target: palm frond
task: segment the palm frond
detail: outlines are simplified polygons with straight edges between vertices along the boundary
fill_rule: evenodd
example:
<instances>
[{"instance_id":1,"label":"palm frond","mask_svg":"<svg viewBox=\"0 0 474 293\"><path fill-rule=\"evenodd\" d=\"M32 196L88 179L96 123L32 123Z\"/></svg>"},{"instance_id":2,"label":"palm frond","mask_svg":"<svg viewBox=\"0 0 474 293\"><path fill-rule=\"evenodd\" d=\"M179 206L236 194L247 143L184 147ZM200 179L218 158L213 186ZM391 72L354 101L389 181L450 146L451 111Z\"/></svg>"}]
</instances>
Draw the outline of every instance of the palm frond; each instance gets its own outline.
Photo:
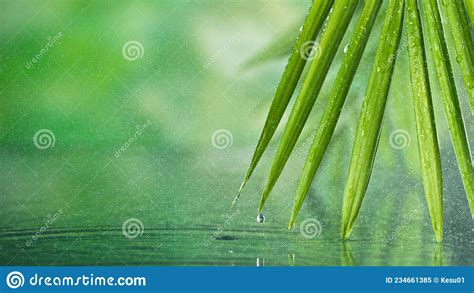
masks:
<instances>
[{"instance_id":1,"label":"palm frond","mask_svg":"<svg viewBox=\"0 0 474 293\"><path fill-rule=\"evenodd\" d=\"M474 2L471 0L464 0L465 5L466 9L467 12L470 19L471 25L471 26L474 30Z\"/></svg>"},{"instance_id":2,"label":"palm frond","mask_svg":"<svg viewBox=\"0 0 474 293\"><path fill-rule=\"evenodd\" d=\"M430 41L431 50L433 57L445 112L451 136L465 190L470 207L472 216L474 217L474 175L468 142L465 128L460 105L456 88L449 56L440 15L438 4L436 0L428 0L422 1L423 12Z\"/></svg>"},{"instance_id":3,"label":"palm frond","mask_svg":"<svg viewBox=\"0 0 474 293\"><path fill-rule=\"evenodd\" d=\"M395 62L397 56L396 52L398 48L401 37L405 0L390 0L376 55L363 105L360 116L348 174L344 194L342 217L342 228L341 235L343 240L347 239L350 235L368 186L377 149L385 107L391 82Z\"/></svg>"},{"instance_id":4,"label":"palm frond","mask_svg":"<svg viewBox=\"0 0 474 293\"><path fill-rule=\"evenodd\" d=\"M249 167L235 199L233 203L237 201L242 190L250 178L261 157L265 151L278 126L281 119L288 105L305 66L307 59L301 52L301 48L314 41L326 18L333 3L333 0L316 0L312 5L304 25L293 49L292 54L289 60L277 89L268 114L266 121L255 150Z\"/></svg>"},{"instance_id":5,"label":"palm frond","mask_svg":"<svg viewBox=\"0 0 474 293\"><path fill-rule=\"evenodd\" d=\"M330 95L314 139L309 151L302 173L288 227L290 229L294 226L297 215L301 207L310 188L312 182L330 142L354 77L360 62L382 2L378 0L368 0L366 2L355 29L352 40L350 42Z\"/></svg>"},{"instance_id":6,"label":"palm frond","mask_svg":"<svg viewBox=\"0 0 474 293\"><path fill-rule=\"evenodd\" d=\"M304 82L300 93L292 110L276 153L265 188L262 194L258 210L261 212L269 195L293 149L315 102L341 41L350 22L358 2L354 0L336 0L320 39L319 45L315 48L315 55L308 71L308 74Z\"/></svg>"},{"instance_id":7,"label":"palm frond","mask_svg":"<svg viewBox=\"0 0 474 293\"><path fill-rule=\"evenodd\" d=\"M390 0L386 12L359 119L343 196L341 237L344 241L350 237L368 187L377 150L387 101L397 57L403 48L399 48L405 14L408 39L408 51L420 164L425 196L432 225L437 242L441 242L443 237L443 181L440 151L437 134L425 43L429 43L444 109L462 180L473 219L474 215L474 175L469 145L447 45L438 0ZM273 160L259 204L258 211L260 215L295 146L313 108L337 50L355 11L358 1L335 0L316 48L316 53L307 73L286 125ZM383 1L367 0L362 11L333 86L303 168L288 226L292 228L332 138L376 18ZM470 1L443 0L448 20L445 25L449 25L460 69L472 109L474 104L473 95L474 75L474 44L468 20L474 21L474 2ZM245 185L266 148L275 131L288 104L290 97L281 94L275 96L263 131L240 191ZM298 42L294 50L301 52L302 43Z\"/></svg>"},{"instance_id":8,"label":"palm frond","mask_svg":"<svg viewBox=\"0 0 474 293\"><path fill-rule=\"evenodd\" d=\"M414 102L415 114L418 138L418 147L425 194L432 225L437 241L441 242L443 234L443 188L442 179L441 162L436 130L431 93L424 43L421 19L417 0L407 0L407 26L408 44L412 89Z\"/></svg>"},{"instance_id":9,"label":"palm frond","mask_svg":"<svg viewBox=\"0 0 474 293\"><path fill-rule=\"evenodd\" d=\"M466 8L462 0L458 1L453 1L456 6L460 19L461 23L461 27L463 31L464 37L466 41L467 48L470 54L471 60L474 64L474 41L471 34L470 30L469 19Z\"/></svg>"},{"instance_id":10,"label":"palm frond","mask_svg":"<svg viewBox=\"0 0 474 293\"><path fill-rule=\"evenodd\" d=\"M458 0L444 0L446 1L445 5L453 40L457 55L456 59L460 67L472 110L474 110L474 69L472 56L474 54L471 36L466 34L466 30L468 30L467 23L465 16L461 10L463 7L462 3Z\"/></svg>"}]
</instances>

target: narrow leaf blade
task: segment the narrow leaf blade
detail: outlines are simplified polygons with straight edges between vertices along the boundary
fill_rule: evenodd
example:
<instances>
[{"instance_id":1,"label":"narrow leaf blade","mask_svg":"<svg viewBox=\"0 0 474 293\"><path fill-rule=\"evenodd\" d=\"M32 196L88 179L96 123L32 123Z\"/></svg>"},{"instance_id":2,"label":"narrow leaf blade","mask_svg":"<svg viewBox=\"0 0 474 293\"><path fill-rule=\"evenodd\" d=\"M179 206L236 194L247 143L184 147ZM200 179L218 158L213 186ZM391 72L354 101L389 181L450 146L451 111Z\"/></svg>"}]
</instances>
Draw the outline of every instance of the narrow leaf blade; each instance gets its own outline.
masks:
<instances>
[{"instance_id":1,"label":"narrow leaf blade","mask_svg":"<svg viewBox=\"0 0 474 293\"><path fill-rule=\"evenodd\" d=\"M303 203L310 188L312 182L332 138L336 125L338 121L349 90L360 62L382 2L378 0L367 0L355 29L353 37L349 44L342 64L330 95L314 139L309 151L303 170L302 175L297 191L295 201L288 226L290 230L294 226L297 215Z\"/></svg>"},{"instance_id":2,"label":"narrow leaf blade","mask_svg":"<svg viewBox=\"0 0 474 293\"><path fill-rule=\"evenodd\" d=\"M438 5L437 0L424 0L422 6L430 42L431 50L435 64L437 77L440 87L441 95L450 133L457 159L462 179L473 218L474 216L474 175L469 146L455 83L445 38Z\"/></svg>"},{"instance_id":3,"label":"narrow leaf blade","mask_svg":"<svg viewBox=\"0 0 474 293\"><path fill-rule=\"evenodd\" d=\"M462 5L459 0L445 0L445 5L453 40L457 55L456 59L459 64L471 107L474 111L474 69L472 55L474 51L468 51L473 49L472 40L470 36L465 34L467 23L465 17L461 15L462 11L460 11Z\"/></svg>"},{"instance_id":4,"label":"narrow leaf blade","mask_svg":"<svg viewBox=\"0 0 474 293\"><path fill-rule=\"evenodd\" d=\"M307 59L301 52L300 49L309 42L313 42L321 28L328 14L334 0L316 0L312 5L302 30L293 49L292 54L289 60L277 89L268 114L266 121L255 150L249 167L235 199L234 204L238 199L241 192L250 178L260 159L267 147L276 130L287 107L305 66Z\"/></svg>"},{"instance_id":5,"label":"narrow leaf blade","mask_svg":"<svg viewBox=\"0 0 474 293\"><path fill-rule=\"evenodd\" d=\"M418 7L418 0L407 0L407 23L408 45L412 89L418 138L418 147L425 195L432 224L435 234L437 242L441 242L443 234L443 193L441 163L440 155L436 131L435 120L428 73L420 13Z\"/></svg>"},{"instance_id":6,"label":"narrow leaf blade","mask_svg":"<svg viewBox=\"0 0 474 293\"><path fill-rule=\"evenodd\" d=\"M470 19L471 24L471 28L473 28L474 30L474 2L471 0L464 0L465 5L467 13Z\"/></svg>"},{"instance_id":7,"label":"narrow leaf blade","mask_svg":"<svg viewBox=\"0 0 474 293\"><path fill-rule=\"evenodd\" d=\"M346 240L350 236L355 221L357 217L370 180L373 165L380 135L381 127L395 62L397 56L396 52L398 48L401 37L405 0L390 0L386 14L379 45L377 51L362 109L359 121L344 193L342 216L342 228L341 233L342 239Z\"/></svg>"},{"instance_id":8,"label":"narrow leaf blade","mask_svg":"<svg viewBox=\"0 0 474 293\"><path fill-rule=\"evenodd\" d=\"M304 82L300 93L292 110L280 142L268 176L266 185L261 197L259 208L259 212L262 211L266 201L282 171L293 149L310 113L318 95L341 41L353 15L358 2L354 0L336 0L326 26L323 31L318 47L316 47L316 53L309 69L308 74Z\"/></svg>"}]
</instances>

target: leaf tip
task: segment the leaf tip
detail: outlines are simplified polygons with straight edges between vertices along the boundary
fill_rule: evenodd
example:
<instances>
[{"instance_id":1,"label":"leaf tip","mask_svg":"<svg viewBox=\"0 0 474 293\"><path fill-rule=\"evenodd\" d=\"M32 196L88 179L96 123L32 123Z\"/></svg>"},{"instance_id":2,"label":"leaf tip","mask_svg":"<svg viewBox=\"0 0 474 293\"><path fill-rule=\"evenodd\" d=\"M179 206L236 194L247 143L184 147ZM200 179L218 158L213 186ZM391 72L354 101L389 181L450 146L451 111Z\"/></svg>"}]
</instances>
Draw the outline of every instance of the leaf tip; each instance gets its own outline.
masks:
<instances>
[{"instance_id":1,"label":"leaf tip","mask_svg":"<svg viewBox=\"0 0 474 293\"><path fill-rule=\"evenodd\" d=\"M435 236L437 244L438 243L442 243L443 239L443 235L442 230L438 230L440 231L436 231Z\"/></svg>"},{"instance_id":2,"label":"leaf tip","mask_svg":"<svg viewBox=\"0 0 474 293\"><path fill-rule=\"evenodd\" d=\"M294 229L295 225L295 220L291 219L289 223L288 224L288 230L290 230L290 231Z\"/></svg>"},{"instance_id":3,"label":"leaf tip","mask_svg":"<svg viewBox=\"0 0 474 293\"><path fill-rule=\"evenodd\" d=\"M244 180L240 186L236 196L235 197L232 203L231 208L234 207L234 206L236 203L240 198L241 193L246 184L247 181L244 178Z\"/></svg>"},{"instance_id":4,"label":"leaf tip","mask_svg":"<svg viewBox=\"0 0 474 293\"><path fill-rule=\"evenodd\" d=\"M346 241L349 239L351 232L352 229L350 228L348 223L343 223L343 225L341 231L341 240Z\"/></svg>"}]
</instances>

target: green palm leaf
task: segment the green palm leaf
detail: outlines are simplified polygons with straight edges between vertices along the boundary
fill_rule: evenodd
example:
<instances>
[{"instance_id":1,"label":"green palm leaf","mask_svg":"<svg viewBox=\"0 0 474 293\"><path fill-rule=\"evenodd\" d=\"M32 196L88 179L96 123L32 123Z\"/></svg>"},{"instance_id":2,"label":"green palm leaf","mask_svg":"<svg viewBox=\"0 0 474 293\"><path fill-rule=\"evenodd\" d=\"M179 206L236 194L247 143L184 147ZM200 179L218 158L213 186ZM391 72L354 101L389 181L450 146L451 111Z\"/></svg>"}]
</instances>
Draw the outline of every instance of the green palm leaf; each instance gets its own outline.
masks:
<instances>
[{"instance_id":1,"label":"green palm leaf","mask_svg":"<svg viewBox=\"0 0 474 293\"><path fill-rule=\"evenodd\" d=\"M370 78L359 121L348 174L344 195L342 215L342 228L341 235L343 239L347 239L350 235L364 197L371 176L373 164L378 144L382 122L396 58L401 35L405 3L404 0L391 0L389 3L381 36Z\"/></svg>"},{"instance_id":2,"label":"green palm leaf","mask_svg":"<svg viewBox=\"0 0 474 293\"><path fill-rule=\"evenodd\" d=\"M418 147L424 186L425 195L432 224L437 241L441 243L443 232L443 193L441 163L434 116L425 51L424 50L424 41L421 20L417 0L407 0L407 21L408 47L410 63L412 89L414 102L415 114L418 138Z\"/></svg>"},{"instance_id":3,"label":"green palm leaf","mask_svg":"<svg viewBox=\"0 0 474 293\"><path fill-rule=\"evenodd\" d=\"M337 50L352 17L358 2L354 0L336 0L331 13L322 34L319 45L316 49L315 59L312 62L300 93L293 108L283 134L274 159L272 165L269 176L259 204L259 212L262 211L266 201L294 147L315 102Z\"/></svg>"},{"instance_id":4,"label":"green palm leaf","mask_svg":"<svg viewBox=\"0 0 474 293\"><path fill-rule=\"evenodd\" d=\"M474 28L474 2L471 0L464 0L467 12L471 22L471 27Z\"/></svg>"},{"instance_id":5,"label":"green palm leaf","mask_svg":"<svg viewBox=\"0 0 474 293\"><path fill-rule=\"evenodd\" d=\"M301 53L301 49L309 43L314 41L326 18L334 0L316 0L312 5L304 25L293 49L292 54L289 60L277 89L273 100L263 129L261 134L249 167L234 202L235 203L238 199L242 190L250 178L261 157L266 149L277 128L280 121L286 109L300 77L306 64L307 58Z\"/></svg>"},{"instance_id":6,"label":"green palm leaf","mask_svg":"<svg viewBox=\"0 0 474 293\"><path fill-rule=\"evenodd\" d=\"M463 31L465 41L467 46L468 46L467 50L469 51L471 60L474 64L474 42L471 36L470 28L469 23L469 18L467 14L466 8L462 1L454 1L454 5L455 4L459 14L461 27Z\"/></svg>"},{"instance_id":7,"label":"green palm leaf","mask_svg":"<svg viewBox=\"0 0 474 293\"><path fill-rule=\"evenodd\" d=\"M452 140L465 190L470 207L472 216L474 217L474 175L468 142L461 110L458 97L447 47L441 20L438 4L436 0L424 0L423 3L423 12L427 26L430 42L431 49L436 69L437 77L440 87L443 104Z\"/></svg>"},{"instance_id":8,"label":"green palm leaf","mask_svg":"<svg viewBox=\"0 0 474 293\"><path fill-rule=\"evenodd\" d=\"M297 215L304 201L322 159L330 142L351 85L364 51L371 31L382 2L378 0L367 0L358 22L352 39L349 45L330 95L323 115L320 121L319 127L316 133L304 166L301 179L298 188L295 201L291 215L289 225L290 230L294 226Z\"/></svg>"},{"instance_id":9,"label":"green palm leaf","mask_svg":"<svg viewBox=\"0 0 474 293\"><path fill-rule=\"evenodd\" d=\"M471 107L474 111L474 72L472 54L474 54L472 42L470 35L465 34L468 29L465 15L461 10L463 7L462 3L458 0L445 0L445 4L447 12L449 26L450 26L457 55L456 59L460 66L461 71Z\"/></svg>"}]
</instances>

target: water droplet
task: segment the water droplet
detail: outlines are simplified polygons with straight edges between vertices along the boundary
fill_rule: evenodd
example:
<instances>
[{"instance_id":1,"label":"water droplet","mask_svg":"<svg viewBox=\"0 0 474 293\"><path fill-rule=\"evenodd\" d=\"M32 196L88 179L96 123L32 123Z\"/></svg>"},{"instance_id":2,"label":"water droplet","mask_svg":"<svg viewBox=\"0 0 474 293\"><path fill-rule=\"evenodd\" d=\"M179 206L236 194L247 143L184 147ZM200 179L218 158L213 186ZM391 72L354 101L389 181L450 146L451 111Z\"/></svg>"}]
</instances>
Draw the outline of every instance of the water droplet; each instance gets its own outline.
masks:
<instances>
[{"instance_id":1,"label":"water droplet","mask_svg":"<svg viewBox=\"0 0 474 293\"><path fill-rule=\"evenodd\" d=\"M344 53L347 53L347 49L348 51L349 44L347 44L344 48Z\"/></svg>"},{"instance_id":2,"label":"water droplet","mask_svg":"<svg viewBox=\"0 0 474 293\"><path fill-rule=\"evenodd\" d=\"M257 222L259 223L263 223L265 220L265 215L264 217L263 213L259 213L257 217Z\"/></svg>"}]
</instances>

